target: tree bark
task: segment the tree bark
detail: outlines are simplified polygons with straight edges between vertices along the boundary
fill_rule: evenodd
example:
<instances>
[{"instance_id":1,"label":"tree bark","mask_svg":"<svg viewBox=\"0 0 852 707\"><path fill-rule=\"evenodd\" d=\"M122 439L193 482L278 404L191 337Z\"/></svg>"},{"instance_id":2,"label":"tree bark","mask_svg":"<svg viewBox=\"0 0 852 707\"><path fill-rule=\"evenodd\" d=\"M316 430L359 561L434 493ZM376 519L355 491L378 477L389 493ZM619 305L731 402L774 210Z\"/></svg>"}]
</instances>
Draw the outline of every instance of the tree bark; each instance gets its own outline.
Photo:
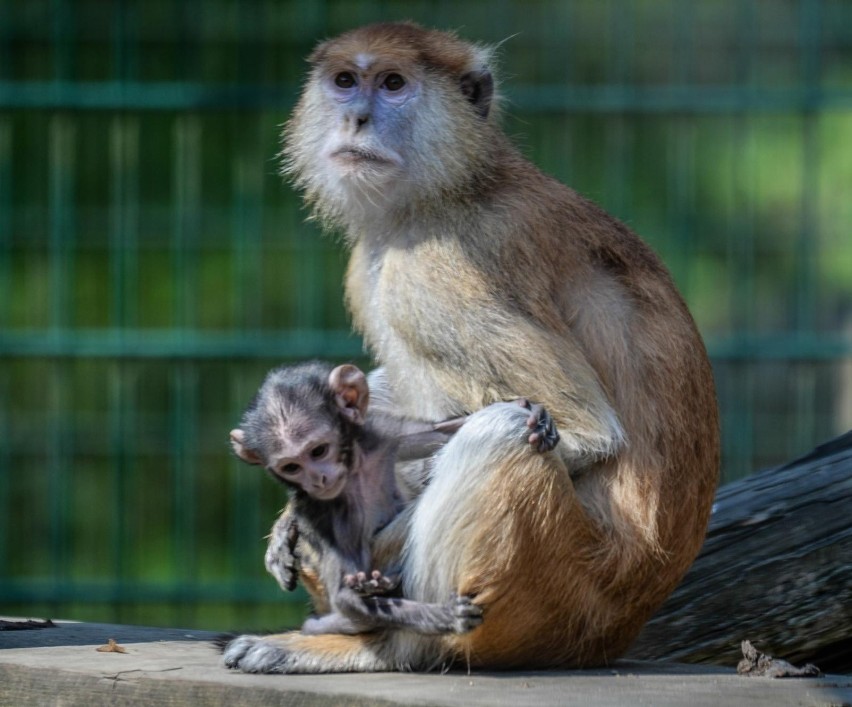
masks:
<instances>
[{"instance_id":1,"label":"tree bark","mask_svg":"<svg viewBox=\"0 0 852 707\"><path fill-rule=\"evenodd\" d=\"M806 456L791 463L723 486L718 490L704 548L681 584L647 625L629 653L628 657L736 665L741 656L740 642L747 639L766 652L796 664L813 663L825 672L852 672L852 431L818 447Z\"/></svg>"}]
</instances>

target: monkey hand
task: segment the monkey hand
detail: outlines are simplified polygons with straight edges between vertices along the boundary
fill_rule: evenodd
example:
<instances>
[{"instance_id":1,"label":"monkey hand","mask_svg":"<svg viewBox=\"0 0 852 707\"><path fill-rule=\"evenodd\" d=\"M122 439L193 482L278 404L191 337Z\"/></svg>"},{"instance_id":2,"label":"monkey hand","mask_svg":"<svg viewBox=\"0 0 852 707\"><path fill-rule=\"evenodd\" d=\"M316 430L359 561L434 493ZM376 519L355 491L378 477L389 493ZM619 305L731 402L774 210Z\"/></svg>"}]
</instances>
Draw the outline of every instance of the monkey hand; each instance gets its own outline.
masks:
<instances>
[{"instance_id":1,"label":"monkey hand","mask_svg":"<svg viewBox=\"0 0 852 707\"><path fill-rule=\"evenodd\" d=\"M299 532L297 520L285 511L274 526L270 536L265 558L265 565L267 570L285 591L293 591L297 586L299 567L299 558L296 549L299 539Z\"/></svg>"},{"instance_id":2,"label":"monkey hand","mask_svg":"<svg viewBox=\"0 0 852 707\"><path fill-rule=\"evenodd\" d=\"M560 438L558 431L550 413L541 404L533 404L524 397L515 401L522 407L530 411L530 415L527 421L527 426L531 431L528 440L530 445L537 451L542 453L553 450L558 443Z\"/></svg>"},{"instance_id":3,"label":"monkey hand","mask_svg":"<svg viewBox=\"0 0 852 707\"><path fill-rule=\"evenodd\" d=\"M468 633L483 623L483 612L482 607L473 603L473 597L470 595L454 595L453 600L453 604L454 624L453 629L455 633L460 634Z\"/></svg>"},{"instance_id":4,"label":"monkey hand","mask_svg":"<svg viewBox=\"0 0 852 707\"><path fill-rule=\"evenodd\" d=\"M371 596L385 595L391 592L397 588L400 582L401 578L398 574L384 575L379 570L374 570L369 577L364 572L360 572L344 576L344 585L362 597Z\"/></svg>"}]
</instances>

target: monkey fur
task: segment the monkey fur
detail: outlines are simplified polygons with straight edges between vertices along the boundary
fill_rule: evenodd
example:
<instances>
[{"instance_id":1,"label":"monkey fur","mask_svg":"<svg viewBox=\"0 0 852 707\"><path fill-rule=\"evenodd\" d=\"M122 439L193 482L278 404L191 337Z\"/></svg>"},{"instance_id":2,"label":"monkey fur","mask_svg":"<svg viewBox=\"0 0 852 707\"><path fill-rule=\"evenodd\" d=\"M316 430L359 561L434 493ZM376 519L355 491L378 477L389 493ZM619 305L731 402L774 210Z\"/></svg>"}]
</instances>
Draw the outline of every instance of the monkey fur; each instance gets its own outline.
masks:
<instances>
[{"instance_id":1,"label":"monkey fur","mask_svg":"<svg viewBox=\"0 0 852 707\"><path fill-rule=\"evenodd\" d=\"M241 426L230 433L234 453L249 464L261 465L292 491L286 531L288 549L292 554L299 542L311 549L312 593L324 595L317 607L320 615L307 618L301 629L304 634L346 633L353 634L398 627L426 634L467 633L481 623L481 609L464 596L442 603L427 604L383 595L397 586L397 579L372 569L370 544L376 531L389 523L404 506L393 476L397 451L405 442L377 433L367 416L369 393L366 378L357 367L347 364L335 368L317 361L290 367L278 367L269 373L242 418ZM532 435L547 433L549 416L543 410L535 418L536 425L541 422L542 430L533 429ZM422 434L433 432L432 424Z\"/></svg>"},{"instance_id":2,"label":"monkey fur","mask_svg":"<svg viewBox=\"0 0 852 707\"><path fill-rule=\"evenodd\" d=\"M403 594L415 601L438 602L451 593L473 596L483 611L483 625L464 635L426 636L400 631L354 636L305 636L298 633L238 637L224 649L225 664L245 671L290 673L428 669L458 663L489 669L600 666L618 658L685 573L702 544L719 470L719 430L712 372L700 335L669 274L654 253L627 227L526 160L501 131L491 51L451 35L405 22L363 26L319 45L311 55L309 79L284 133L284 169L324 227L344 233L350 252L345 295L355 326L380 365L389 403L400 415L432 421L470 413L464 425L432 459L430 480L409 511L377 536L373 551L402 546ZM524 410L500 401L523 396L543 404L556 422L562 441L545 455L518 441L524 430Z\"/></svg>"}]
</instances>

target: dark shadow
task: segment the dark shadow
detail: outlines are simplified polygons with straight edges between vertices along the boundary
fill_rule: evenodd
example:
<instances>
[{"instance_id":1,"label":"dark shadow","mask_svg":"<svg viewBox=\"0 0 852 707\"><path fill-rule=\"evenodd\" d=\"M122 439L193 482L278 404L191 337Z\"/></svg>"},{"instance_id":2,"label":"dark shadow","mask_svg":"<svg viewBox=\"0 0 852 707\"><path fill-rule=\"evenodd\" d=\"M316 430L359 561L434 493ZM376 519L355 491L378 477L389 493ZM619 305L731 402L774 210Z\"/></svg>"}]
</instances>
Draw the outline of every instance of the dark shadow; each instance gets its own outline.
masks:
<instances>
[{"instance_id":1,"label":"dark shadow","mask_svg":"<svg viewBox=\"0 0 852 707\"><path fill-rule=\"evenodd\" d=\"M82 646L87 645L98 646L107 644L110 638L120 644L144 643L162 641L206 641L211 642L218 636L216 632L187 629L159 628L109 624L56 621L54 627L36 628L25 630L0 630L0 649L53 647L62 646Z\"/></svg>"}]
</instances>

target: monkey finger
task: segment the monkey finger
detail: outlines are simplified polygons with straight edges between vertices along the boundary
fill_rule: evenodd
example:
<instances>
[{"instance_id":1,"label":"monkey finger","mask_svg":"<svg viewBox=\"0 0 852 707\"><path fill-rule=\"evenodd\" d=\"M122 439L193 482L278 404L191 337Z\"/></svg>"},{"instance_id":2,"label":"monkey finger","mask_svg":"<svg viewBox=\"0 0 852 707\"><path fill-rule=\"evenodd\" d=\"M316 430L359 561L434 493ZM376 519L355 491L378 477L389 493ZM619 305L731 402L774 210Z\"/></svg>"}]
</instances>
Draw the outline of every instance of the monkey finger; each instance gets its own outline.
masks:
<instances>
[{"instance_id":1,"label":"monkey finger","mask_svg":"<svg viewBox=\"0 0 852 707\"><path fill-rule=\"evenodd\" d=\"M477 605L472 602L472 597L468 595L454 596L453 616L454 614L454 624L453 628L456 633L461 634L467 633L473 630L478 626L482 624L484 620L482 607Z\"/></svg>"},{"instance_id":2,"label":"monkey finger","mask_svg":"<svg viewBox=\"0 0 852 707\"><path fill-rule=\"evenodd\" d=\"M543 405L537 404L530 407L532 413L527 421L527 426L534 431L528 437L528 441L531 446L541 453L549 451L555 447L559 441L560 437L552 417Z\"/></svg>"},{"instance_id":3,"label":"monkey finger","mask_svg":"<svg viewBox=\"0 0 852 707\"><path fill-rule=\"evenodd\" d=\"M482 607L472 604L466 604L462 605L458 605L455 610L455 615L459 618L464 618L482 621L483 615Z\"/></svg>"}]
</instances>

